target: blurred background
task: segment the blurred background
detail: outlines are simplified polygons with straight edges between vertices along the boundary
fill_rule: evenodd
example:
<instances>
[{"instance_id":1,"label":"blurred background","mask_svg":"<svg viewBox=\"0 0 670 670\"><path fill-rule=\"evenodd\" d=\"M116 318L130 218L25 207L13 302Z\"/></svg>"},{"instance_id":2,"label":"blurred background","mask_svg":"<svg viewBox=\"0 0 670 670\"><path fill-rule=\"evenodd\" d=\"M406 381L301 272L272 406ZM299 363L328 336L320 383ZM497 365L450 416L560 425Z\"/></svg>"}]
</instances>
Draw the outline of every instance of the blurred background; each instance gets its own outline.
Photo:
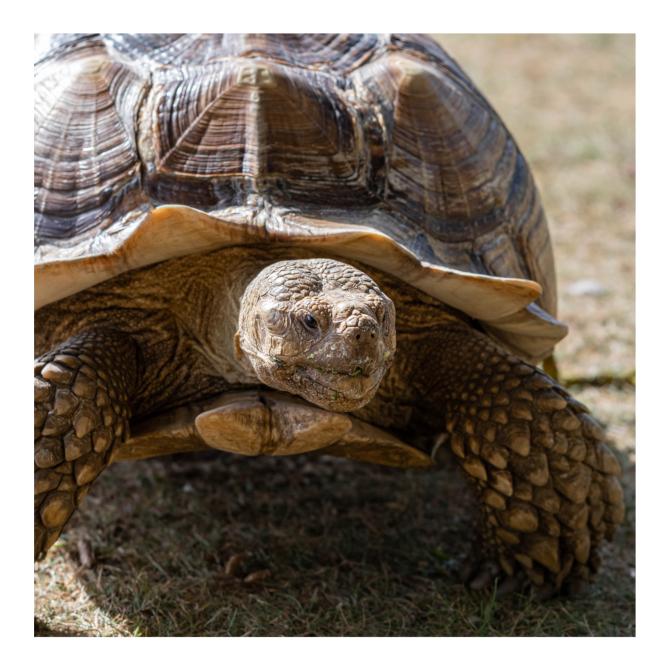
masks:
<instances>
[{"instance_id":1,"label":"blurred background","mask_svg":"<svg viewBox=\"0 0 670 670\"><path fill-rule=\"evenodd\" d=\"M475 519L462 500L453 472L406 472L312 455L288 459L252 459L219 454L203 458L183 457L114 465L96 484L79 513L44 562L35 570L35 634L49 635L631 635L635 633L634 350L635 41L632 35L433 35L454 56L503 118L529 161L541 191L553 239L559 281L559 317L570 326L570 335L557 347L556 358L563 382L606 425L623 466L628 518L613 543L604 547L601 573L581 596L541 603L527 594L500 599L493 593L475 594L463 588L458 569L469 553Z\"/></svg>"}]
</instances>

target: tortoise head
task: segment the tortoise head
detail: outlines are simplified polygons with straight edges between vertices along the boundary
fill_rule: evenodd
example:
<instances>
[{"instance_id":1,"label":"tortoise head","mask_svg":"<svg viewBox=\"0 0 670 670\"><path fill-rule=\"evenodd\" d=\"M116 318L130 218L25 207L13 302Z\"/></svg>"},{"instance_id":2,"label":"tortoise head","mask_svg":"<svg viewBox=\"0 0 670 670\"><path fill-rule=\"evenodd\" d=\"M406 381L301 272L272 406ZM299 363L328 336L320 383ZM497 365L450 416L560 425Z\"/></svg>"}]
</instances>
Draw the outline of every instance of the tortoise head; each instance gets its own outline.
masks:
<instances>
[{"instance_id":1,"label":"tortoise head","mask_svg":"<svg viewBox=\"0 0 670 670\"><path fill-rule=\"evenodd\" d=\"M241 300L236 345L237 355L250 364L259 380L268 386L298 395L320 407L334 411L351 411L363 406L371 400L390 365L395 351L395 309L393 303L369 276L349 265L328 259L309 259L277 262L263 269L247 286Z\"/></svg>"}]
</instances>

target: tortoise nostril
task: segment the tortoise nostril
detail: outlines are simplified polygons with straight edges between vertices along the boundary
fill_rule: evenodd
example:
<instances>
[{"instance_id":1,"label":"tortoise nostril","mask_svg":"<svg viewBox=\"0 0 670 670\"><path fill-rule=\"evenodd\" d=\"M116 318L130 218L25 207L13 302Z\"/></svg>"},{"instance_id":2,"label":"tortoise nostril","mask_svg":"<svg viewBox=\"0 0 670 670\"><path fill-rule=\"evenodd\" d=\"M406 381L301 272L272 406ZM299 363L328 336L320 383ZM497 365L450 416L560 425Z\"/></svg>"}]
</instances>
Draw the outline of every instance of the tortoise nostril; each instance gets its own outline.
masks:
<instances>
[{"instance_id":1,"label":"tortoise nostril","mask_svg":"<svg viewBox=\"0 0 670 670\"><path fill-rule=\"evenodd\" d=\"M356 336L356 340L360 340L360 334L357 334Z\"/></svg>"}]
</instances>

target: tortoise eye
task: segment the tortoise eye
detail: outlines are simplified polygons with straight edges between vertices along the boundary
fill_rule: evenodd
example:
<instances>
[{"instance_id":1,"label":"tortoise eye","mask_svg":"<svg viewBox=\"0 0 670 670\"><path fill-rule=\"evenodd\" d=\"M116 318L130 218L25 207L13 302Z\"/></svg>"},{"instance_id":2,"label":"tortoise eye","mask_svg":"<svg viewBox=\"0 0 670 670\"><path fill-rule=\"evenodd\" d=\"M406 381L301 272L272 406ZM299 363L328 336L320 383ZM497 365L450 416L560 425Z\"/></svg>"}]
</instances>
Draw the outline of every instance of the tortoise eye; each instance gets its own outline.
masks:
<instances>
[{"instance_id":1,"label":"tortoise eye","mask_svg":"<svg viewBox=\"0 0 670 670\"><path fill-rule=\"evenodd\" d=\"M303 322L308 329L312 330L316 330L318 327L318 323L316 319L315 319L313 315L308 313L303 318Z\"/></svg>"}]
</instances>

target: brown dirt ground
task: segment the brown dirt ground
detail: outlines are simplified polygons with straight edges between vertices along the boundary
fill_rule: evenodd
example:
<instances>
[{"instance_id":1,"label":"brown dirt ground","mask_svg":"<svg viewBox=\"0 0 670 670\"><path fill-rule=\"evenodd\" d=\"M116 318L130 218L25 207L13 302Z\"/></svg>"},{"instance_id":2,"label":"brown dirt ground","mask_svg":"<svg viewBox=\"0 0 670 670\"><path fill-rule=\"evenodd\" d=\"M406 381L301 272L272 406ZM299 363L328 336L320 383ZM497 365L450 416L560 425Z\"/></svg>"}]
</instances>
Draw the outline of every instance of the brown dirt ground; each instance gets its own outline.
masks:
<instances>
[{"instance_id":1,"label":"brown dirt ground","mask_svg":"<svg viewBox=\"0 0 670 670\"><path fill-rule=\"evenodd\" d=\"M231 456L185 457L114 465L100 480L69 528L35 573L35 634L76 636L145 635L633 635L635 622L635 524L634 387L625 380L634 378L634 40L633 36L511 35L437 37L459 61L503 117L529 159L542 192L553 235L559 275L561 314L572 332L556 351L560 373L567 379L601 378L599 385L580 383L570 388L605 423L625 467L627 521L604 553L603 567L596 581L580 596L541 602L528 594L499 599L494 592L475 594L462 587L457 569L469 550L473 518L450 467L437 472L402 472L311 455L290 459L246 459ZM91 568L80 567L78 541L90 542L98 562ZM596 284L595 296L578 290L582 279ZM236 554L240 563L231 575L225 565Z\"/></svg>"}]
</instances>

